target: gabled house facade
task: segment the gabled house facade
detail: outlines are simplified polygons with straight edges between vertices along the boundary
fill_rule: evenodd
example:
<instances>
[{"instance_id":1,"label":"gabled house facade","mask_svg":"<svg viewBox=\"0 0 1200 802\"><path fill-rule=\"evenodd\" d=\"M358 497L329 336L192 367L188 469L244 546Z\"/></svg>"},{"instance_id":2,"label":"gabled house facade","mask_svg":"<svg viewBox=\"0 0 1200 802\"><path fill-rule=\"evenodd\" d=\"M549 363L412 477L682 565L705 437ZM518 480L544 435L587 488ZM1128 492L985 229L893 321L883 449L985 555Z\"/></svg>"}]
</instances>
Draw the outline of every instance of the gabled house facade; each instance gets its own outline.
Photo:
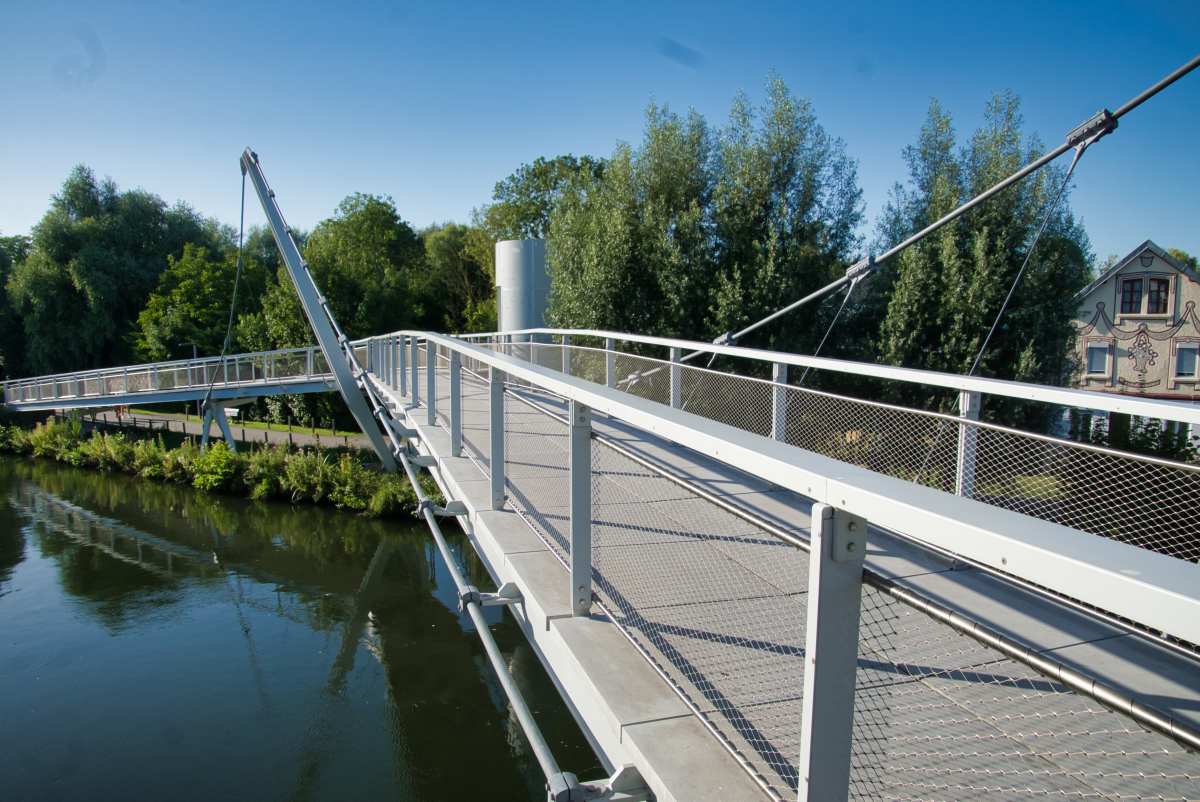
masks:
<instances>
[{"instance_id":1,"label":"gabled house facade","mask_svg":"<svg viewBox=\"0 0 1200 802\"><path fill-rule=\"evenodd\" d=\"M1200 274L1148 240L1105 271L1075 297L1079 308L1076 322L1079 332L1077 357L1080 368L1075 386L1081 389L1184 401L1200 401L1200 316Z\"/></svg>"}]
</instances>

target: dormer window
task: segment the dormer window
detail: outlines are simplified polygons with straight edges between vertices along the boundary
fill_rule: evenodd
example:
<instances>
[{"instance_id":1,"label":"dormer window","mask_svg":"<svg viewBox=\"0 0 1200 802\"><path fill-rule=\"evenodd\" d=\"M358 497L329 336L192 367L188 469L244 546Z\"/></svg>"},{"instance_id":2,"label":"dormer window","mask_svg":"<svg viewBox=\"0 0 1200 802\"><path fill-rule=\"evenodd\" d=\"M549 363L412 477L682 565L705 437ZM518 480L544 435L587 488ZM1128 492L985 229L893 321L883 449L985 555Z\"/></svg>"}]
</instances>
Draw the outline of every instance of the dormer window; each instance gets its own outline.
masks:
<instances>
[{"instance_id":1,"label":"dormer window","mask_svg":"<svg viewBox=\"0 0 1200 802\"><path fill-rule=\"evenodd\" d=\"M1143 279L1127 279L1122 282L1121 311L1122 314L1140 314L1143 290Z\"/></svg>"}]
</instances>

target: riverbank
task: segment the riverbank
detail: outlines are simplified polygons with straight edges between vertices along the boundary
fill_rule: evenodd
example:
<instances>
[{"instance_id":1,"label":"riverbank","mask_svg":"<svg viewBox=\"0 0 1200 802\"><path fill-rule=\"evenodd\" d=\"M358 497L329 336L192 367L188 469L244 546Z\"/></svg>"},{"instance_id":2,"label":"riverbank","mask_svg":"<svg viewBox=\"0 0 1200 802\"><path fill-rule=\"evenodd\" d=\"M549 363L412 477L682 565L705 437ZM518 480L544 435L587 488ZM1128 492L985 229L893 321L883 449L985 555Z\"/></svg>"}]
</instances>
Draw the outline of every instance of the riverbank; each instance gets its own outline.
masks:
<instances>
[{"instance_id":1,"label":"riverbank","mask_svg":"<svg viewBox=\"0 0 1200 802\"><path fill-rule=\"evenodd\" d=\"M291 443L253 444L239 452L232 451L224 441L216 441L203 451L194 436L178 432L128 430L115 432L95 430L86 433L81 421L49 421L29 430L16 425L0 425L0 452L56 461L83 468L135 476L150 481L190 485L205 491L235 494L259 500L277 500L326 504L377 517L410 516L417 505L415 492L404 474L380 471L373 452L353 446L298 445ZM423 492L438 503L443 503L435 482L427 473L419 477Z\"/></svg>"}]
</instances>

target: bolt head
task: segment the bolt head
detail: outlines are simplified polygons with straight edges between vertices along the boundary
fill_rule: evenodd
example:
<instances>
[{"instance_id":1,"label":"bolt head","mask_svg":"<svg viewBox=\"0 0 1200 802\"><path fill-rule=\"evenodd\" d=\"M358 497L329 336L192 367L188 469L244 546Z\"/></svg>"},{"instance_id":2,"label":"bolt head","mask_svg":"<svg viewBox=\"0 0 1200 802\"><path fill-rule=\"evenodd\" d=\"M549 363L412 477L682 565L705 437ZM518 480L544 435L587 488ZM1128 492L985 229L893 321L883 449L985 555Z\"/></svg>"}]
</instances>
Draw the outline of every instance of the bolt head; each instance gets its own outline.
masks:
<instances>
[{"instance_id":1,"label":"bolt head","mask_svg":"<svg viewBox=\"0 0 1200 802\"><path fill-rule=\"evenodd\" d=\"M857 530L857 522L851 521L848 525L848 530L852 532Z\"/></svg>"},{"instance_id":2,"label":"bolt head","mask_svg":"<svg viewBox=\"0 0 1200 802\"><path fill-rule=\"evenodd\" d=\"M852 552L856 551L857 547L857 543L851 542L847 545L847 550L851 552Z\"/></svg>"}]
</instances>

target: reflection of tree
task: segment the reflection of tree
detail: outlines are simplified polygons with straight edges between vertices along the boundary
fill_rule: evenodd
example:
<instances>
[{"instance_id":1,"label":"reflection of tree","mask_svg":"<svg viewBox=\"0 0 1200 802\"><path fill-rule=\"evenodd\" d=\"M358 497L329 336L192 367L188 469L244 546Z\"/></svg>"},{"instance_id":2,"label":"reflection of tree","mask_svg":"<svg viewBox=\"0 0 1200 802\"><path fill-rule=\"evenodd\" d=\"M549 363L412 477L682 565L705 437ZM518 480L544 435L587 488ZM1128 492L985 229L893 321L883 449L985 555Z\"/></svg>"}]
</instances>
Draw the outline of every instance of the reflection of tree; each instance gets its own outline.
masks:
<instances>
[{"instance_id":1,"label":"reflection of tree","mask_svg":"<svg viewBox=\"0 0 1200 802\"><path fill-rule=\"evenodd\" d=\"M25 558L25 538L22 530L19 513L4 499L0 499L0 584L11 578L13 570ZM6 591L0 585L0 596L5 595Z\"/></svg>"}]
</instances>

